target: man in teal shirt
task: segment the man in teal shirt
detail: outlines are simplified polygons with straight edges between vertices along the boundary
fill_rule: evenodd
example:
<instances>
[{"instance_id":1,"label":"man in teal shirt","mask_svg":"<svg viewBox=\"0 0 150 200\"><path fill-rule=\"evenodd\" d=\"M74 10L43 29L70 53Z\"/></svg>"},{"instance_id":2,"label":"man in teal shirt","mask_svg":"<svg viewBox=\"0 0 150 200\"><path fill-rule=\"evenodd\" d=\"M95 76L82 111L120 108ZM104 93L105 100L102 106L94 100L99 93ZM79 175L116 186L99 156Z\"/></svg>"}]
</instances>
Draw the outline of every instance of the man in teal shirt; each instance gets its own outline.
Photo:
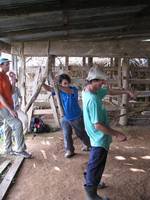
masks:
<instances>
[{"instance_id":1,"label":"man in teal shirt","mask_svg":"<svg viewBox=\"0 0 150 200\"><path fill-rule=\"evenodd\" d=\"M84 89L82 93L83 107L83 114L84 118L85 128L90 139L91 145L91 149L88 163L87 167L85 188L86 194L86 200L108 200L108 198L101 198L97 193L97 188L102 176L104 170L108 152L110 144L112 141L112 136L114 136L121 142L127 140L126 136L122 133L118 131L114 130L109 127L109 122L107 112L102 104L102 100L108 93L112 95L124 94L134 95L130 91L120 90L112 90L110 91L106 88L101 87L106 83L107 77L98 67L92 67L89 72L87 79L88 84Z\"/></svg>"}]
</instances>

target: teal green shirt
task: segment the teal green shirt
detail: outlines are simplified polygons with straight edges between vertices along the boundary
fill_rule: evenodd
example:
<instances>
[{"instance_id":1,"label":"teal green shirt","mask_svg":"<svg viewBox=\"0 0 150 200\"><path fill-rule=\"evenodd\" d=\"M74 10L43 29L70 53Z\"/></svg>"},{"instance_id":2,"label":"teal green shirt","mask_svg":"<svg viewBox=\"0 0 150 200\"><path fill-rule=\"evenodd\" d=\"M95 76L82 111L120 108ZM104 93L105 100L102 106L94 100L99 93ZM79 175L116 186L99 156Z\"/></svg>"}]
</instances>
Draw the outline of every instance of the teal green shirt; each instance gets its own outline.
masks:
<instances>
[{"instance_id":1,"label":"teal green shirt","mask_svg":"<svg viewBox=\"0 0 150 200\"><path fill-rule=\"evenodd\" d=\"M102 103L102 100L107 93L108 93L108 89L106 88L102 88L95 93L93 93L85 91L82 92L83 110L83 114L84 118L85 128L90 139L91 145L91 146L96 147L102 147L108 150L111 142L112 142L112 137L108 135L107 135L101 131L95 129L94 124L99 123L101 123L108 127L109 125L109 121L108 117L107 112Z\"/></svg>"}]
</instances>

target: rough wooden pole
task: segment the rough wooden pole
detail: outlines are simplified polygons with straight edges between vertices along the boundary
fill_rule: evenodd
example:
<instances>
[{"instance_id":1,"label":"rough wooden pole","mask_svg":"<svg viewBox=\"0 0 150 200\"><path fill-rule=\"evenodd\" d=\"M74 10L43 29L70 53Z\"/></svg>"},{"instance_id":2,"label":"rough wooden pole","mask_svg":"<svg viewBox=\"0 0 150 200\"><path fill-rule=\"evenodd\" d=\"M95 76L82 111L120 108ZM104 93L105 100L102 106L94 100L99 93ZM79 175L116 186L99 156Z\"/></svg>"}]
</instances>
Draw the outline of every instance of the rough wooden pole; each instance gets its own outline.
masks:
<instances>
[{"instance_id":1,"label":"rough wooden pole","mask_svg":"<svg viewBox=\"0 0 150 200\"><path fill-rule=\"evenodd\" d=\"M48 75L50 80L54 80L54 77L52 71L53 66L55 66L55 56L53 55L49 55L48 58ZM64 114L63 111L60 99L59 93L59 89L57 84L54 84L54 90L56 94L56 98L58 106L59 114L60 112L60 117L63 117Z\"/></svg>"},{"instance_id":2,"label":"rough wooden pole","mask_svg":"<svg viewBox=\"0 0 150 200\"><path fill-rule=\"evenodd\" d=\"M86 64L86 57L83 57L82 60L82 64L84 68Z\"/></svg>"},{"instance_id":3,"label":"rough wooden pole","mask_svg":"<svg viewBox=\"0 0 150 200\"><path fill-rule=\"evenodd\" d=\"M120 114L125 116L120 117L119 124L124 126L127 125L127 119L128 121L127 113L128 97L128 95L127 94L123 94L122 97L122 107L121 112ZM124 59L122 65L122 79L123 89L127 90L129 85L128 78L129 80L129 66L128 59Z\"/></svg>"},{"instance_id":4,"label":"rough wooden pole","mask_svg":"<svg viewBox=\"0 0 150 200\"><path fill-rule=\"evenodd\" d=\"M69 57L67 55L65 58L65 68L68 72L69 59Z\"/></svg>"},{"instance_id":5,"label":"rough wooden pole","mask_svg":"<svg viewBox=\"0 0 150 200\"><path fill-rule=\"evenodd\" d=\"M93 65L93 57L88 57L88 64L89 70Z\"/></svg>"},{"instance_id":6,"label":"rough wooden pole","mask_svg":"<svg viewBox=\"0 0 150 200\"><path fill-rule=\"evenodd\" d=\"M145 90L150 90L150 85L148 84L146 84ZM150 58L148 58L148 68L150 68ZM145 100L145 102L149 102L149 97L146 97ZM144 75L146 75L145 78L145 79L148 78L146 74Z\"/></svg>"},{"instance_id":7,"label":"rough wooden pole","mask_svg":"<svg viewBox=\"0 0 150 200\"><path fill-rule=\"evenodd\" d=\"M18 69L17 56L16 55L12 55L12 67L17 77L18 77Z\"/></svg>"},{"instance_id":8,"label":"rough wooden pole","mask_svg":"<svg viewBox=\"0 0 150 200\"><path fill-rule=\"evenodd\" d=\"M122 88L122 67L121 58L118 58L118 81L117 79L118 83L118 87L121 88ZM118 103L120 106L121 102L121 96L118 96Z\"/></svg>"},{"instance_id":9,"label":"rough wooden pole","mask_svg":"<svg viewBox=\"0 0 150 200\"><path fill-rule=\"evenodd\" d=\"M21 66L19 77L20 77L20 82L21 90L20 90L22 98L22 108L24 111L26 104L26 66L24 52L24 44L23 42L21 48L20 52Z\"/></svg>"}]
</instances>

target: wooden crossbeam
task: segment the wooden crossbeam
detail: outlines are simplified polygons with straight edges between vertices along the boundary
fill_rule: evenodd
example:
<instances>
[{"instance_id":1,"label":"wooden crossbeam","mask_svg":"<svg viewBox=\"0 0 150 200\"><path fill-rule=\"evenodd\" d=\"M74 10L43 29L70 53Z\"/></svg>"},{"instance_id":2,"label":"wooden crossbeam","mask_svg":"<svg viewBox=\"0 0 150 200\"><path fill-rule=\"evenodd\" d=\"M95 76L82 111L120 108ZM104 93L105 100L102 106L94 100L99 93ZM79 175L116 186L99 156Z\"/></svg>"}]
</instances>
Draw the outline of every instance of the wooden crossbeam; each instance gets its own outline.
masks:
<instances>
[{"instance_id":1,"label":"wooden crossbeam","mask_svg":"<svg viewBox=\"0 0 150 200\"><path fill-rule=\"evenodd\" d=\"M137 94L138 94L137 97L150 97L150 91L138 91Z\"/></svg>"},{"instance_id":2,"label":"wooden crossbeam","mask_svg":"<svg viewBox=\"0 0 150 200\"><path fill-rule=\"evenodd\" d=\"M131 84L150 84L150 79L131 79L129 80Z\"/></svg>"},{"instance_id":3,"label":"wooden crossbeam","mask_svg":"<svg viewBox=\"0 0 150 200\"><path fill-rule=\"evenodd\" d=\"M48 115L53 113L53 110L51 109L37 109L33 111L33 114L36 115L40 115L47 114Z\"/></svg>"}]
</instances>

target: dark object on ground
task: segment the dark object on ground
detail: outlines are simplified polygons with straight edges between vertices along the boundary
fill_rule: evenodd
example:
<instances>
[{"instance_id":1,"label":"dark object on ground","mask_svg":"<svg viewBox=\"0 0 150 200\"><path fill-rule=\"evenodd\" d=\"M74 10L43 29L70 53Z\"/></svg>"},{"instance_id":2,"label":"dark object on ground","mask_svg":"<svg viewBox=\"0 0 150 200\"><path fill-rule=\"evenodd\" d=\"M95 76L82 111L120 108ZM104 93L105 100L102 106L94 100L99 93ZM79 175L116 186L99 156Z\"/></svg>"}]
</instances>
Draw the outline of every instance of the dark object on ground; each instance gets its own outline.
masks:
<instances>
[{"instance_id":1,"label":"dark object on ground","mask_svg":"<svg viewBox=\"0 0 150 200\"><path fill-rule=\"evenodd\" d=\"M43 133L50 132L50 127L42 121L42 119L38 117L33 117L31 120L30 128L30 132L37 133Z\"/></svg>"}]
</instances>

